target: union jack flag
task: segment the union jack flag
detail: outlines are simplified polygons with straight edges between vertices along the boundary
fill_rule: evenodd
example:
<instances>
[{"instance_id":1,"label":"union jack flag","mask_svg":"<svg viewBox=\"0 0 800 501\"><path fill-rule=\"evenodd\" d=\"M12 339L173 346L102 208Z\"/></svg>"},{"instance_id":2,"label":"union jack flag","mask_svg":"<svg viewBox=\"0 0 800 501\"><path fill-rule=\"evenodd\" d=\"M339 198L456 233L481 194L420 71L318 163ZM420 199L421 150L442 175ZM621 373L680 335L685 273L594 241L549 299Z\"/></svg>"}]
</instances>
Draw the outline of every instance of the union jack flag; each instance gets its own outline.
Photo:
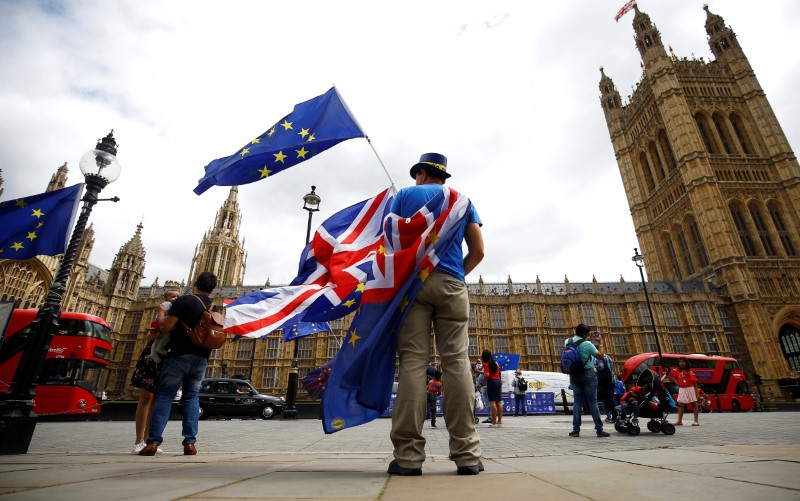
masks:
<instances>
[{"instance_id":1,"label":"union jack flag","mask_svg":"<svg viewBox=\"0 0 800 501\"><path fill-rule=\"evenodd\" d=\"M315 233L312 240L302 253L298 275L289 286L253 292L226 305L225 330L235 335L255 338L265 336L274 330L283 328L285 340L314 333L315 329L291 328L299 323L322 322L342 317L358 307L374 257L378 253L383 233L382 222L389 211L394 194L394 188L388 188L375 196L338 212L325 221ZM323 328L315 330L330 330Z\"/></svg>"},{"instance_id":2,"label":"union jack flag","mask_svg":"<svg viewBox=\"0 0 800 501\"><path fill-rule=\"evenodd\" d=\"M634 8L634 6L638 4L635 0L631 0L622 6L614 18L616 22L629 11Z\"/></svg>"},{"instance_id":3,"label":"union jack flag","mask_svg":"<svg viewBox=\"0 0 800 501\"><path fill-rule=\"evenodd\" d=\"M467 216L472 208L469 199L448 188L442 187L442 191L410 218L403 218L391 213L385 218L383 238L374 257L360 304L341 349L334 359L322 401L324 432L331 433L368 422L380 416L389 405L394 377L397 335L406 313L408 305L412 303L423 282L439 263L439 257L453 245L460 245L455 238L468 220Z\"/></svg>"}]
</instances>

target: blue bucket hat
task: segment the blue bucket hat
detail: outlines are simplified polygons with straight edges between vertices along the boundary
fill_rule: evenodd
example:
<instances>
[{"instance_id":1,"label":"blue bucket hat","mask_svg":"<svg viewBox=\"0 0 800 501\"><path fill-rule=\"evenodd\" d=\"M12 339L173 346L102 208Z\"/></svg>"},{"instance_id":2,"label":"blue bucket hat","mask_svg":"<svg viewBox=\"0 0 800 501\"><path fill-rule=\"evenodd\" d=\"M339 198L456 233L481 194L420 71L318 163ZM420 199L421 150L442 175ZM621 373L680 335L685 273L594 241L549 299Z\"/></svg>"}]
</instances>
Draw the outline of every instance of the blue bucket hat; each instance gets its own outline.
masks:
<instances>
[{"instance_id":1,"label":"blue bucket hat","mask_svg":"<svg viewBox=\"0 0 800 501\"><path fill-rule=\"evenodd\" d=\"M431 175L437 177L444 179L451 177L451 175L446 172L447 166L447 158L443 155L436 153L426 153L421 155L419 162L412 166L410 170L410 174L412 178L415 178L418 171L423 168Z\"/></svg>"}]
</instances>

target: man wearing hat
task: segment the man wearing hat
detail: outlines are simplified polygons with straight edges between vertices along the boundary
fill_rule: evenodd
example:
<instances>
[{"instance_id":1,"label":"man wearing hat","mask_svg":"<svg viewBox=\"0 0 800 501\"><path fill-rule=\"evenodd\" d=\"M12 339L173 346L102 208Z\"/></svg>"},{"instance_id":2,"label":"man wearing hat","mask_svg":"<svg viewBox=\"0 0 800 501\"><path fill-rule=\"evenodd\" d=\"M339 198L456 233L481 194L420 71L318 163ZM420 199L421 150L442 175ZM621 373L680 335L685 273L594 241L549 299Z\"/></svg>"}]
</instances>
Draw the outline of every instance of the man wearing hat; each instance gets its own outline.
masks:
<instances>
[{"instance_id":1,"label":"man wearing hat","mask_svg":"<svg viewBox=\"0 0 800 501\"><path fill-rule=\"evenodd\" d=\"M522 371L518 369L515 372L515 377L512 383L512 387L515 399L515 409L514 416L526 416L525 401L527 390L527 383L522 376Z\"/></svg>"},{"instance_id":2,"label":"man wearing hat","mask_svg":"<svg viewBox=\"0 0 800 501\"><path fill-rule=\"evenodd\" d=\"M443 374L442 384L447 389L443 396L443 412L450 439L450 459L455 462L458 475L475 475L482 471L480 440L473 419L474 389L472 382L472 366L468 356L468 327L469 309L468 294L464 276L473 270L482 259L484 252L480 218L470 203L461 234L456 235L455 244L440 256L439 263L423 283L407 314L398 336L399 374L397 397L393 411L390 437L393 443L395 459L389 465L388 473L406 476L421 475L425 454L425 439L422 433L425 416L426 397L424 384L432 323L435 327L435 339ZM409 172L417 185L399 190L393 202L392 212L402 217L410 217L444 189L445 180L449 178L446 156L436 153L425 153ZM461 242L467 243L467 255L463 254Z\"/></svg>"}]
</instances>

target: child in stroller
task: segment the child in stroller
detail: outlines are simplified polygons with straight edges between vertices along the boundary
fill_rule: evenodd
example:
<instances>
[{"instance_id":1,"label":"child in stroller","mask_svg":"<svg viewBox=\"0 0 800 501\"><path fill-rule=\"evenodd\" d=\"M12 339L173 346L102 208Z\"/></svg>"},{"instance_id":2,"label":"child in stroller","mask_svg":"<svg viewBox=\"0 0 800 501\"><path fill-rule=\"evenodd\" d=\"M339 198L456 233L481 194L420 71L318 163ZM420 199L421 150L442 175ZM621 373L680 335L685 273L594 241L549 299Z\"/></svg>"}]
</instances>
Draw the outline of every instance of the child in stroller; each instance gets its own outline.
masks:
<instances>
[{"instance_id":1,"label":"child in stroller","mask_svg":"<svg viewBox=\"0 0 800 501\"><path fill-rule=\"evenodd\" d=\"M660 378L651 369L647 369L639 375L636 385L623 395L615 427L619 433L626 433L630 435L638 435L640 431L638 417L649 418L647 429L654 433L662 432L667 435L675 434L675 426L668 422L667 418L670 408L670 400Z\"/></svg>"}]
</instances>

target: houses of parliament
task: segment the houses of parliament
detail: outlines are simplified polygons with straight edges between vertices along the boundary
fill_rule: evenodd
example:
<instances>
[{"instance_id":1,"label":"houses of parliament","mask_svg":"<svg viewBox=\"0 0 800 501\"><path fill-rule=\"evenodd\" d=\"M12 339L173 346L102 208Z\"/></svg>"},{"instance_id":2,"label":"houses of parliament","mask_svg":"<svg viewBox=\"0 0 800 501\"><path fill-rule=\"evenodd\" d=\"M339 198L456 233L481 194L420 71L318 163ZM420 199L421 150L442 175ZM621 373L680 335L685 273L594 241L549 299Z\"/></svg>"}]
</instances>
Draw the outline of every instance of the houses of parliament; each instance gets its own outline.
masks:
<instances>
[{"instance_id":1,"label":"houses of parliament","mask_svg":"<svg viewBox=\"0 0 800 501\"><path fill-rule=\"evenodd\" d=\"M763 398L782 402L800 397L800 166L733 29L706 7L705 29L713 59L679 57L663 42L655 23L636 7L633 22L635 44L641 57L642 78L624 103L610 75L600 69L599 96L642 253L646 257L652 320L642 282L573 282L543 283L537 278L534 282L470 283L469 354L475 359L482 349L520 354L522 369L557 371L562 345L579 322L594 326L607 336L607 352L620 364L635 353L656 351L656 334L663 352L726 355L740 360L752 385L756 373L763 378ZM168 281L141 286L147 260L140 223L106 270L89 262L96 234L88 227L80 246L61 310L97 314L111 325L115 346L106 384L108 398L129 399L137 394L128 381L145 343L145 333L167 288L187 291L201 270L216 273L220 284L212 296L218 305L271 284L243 285L247 254L238 233L242 219L235 185L197 246L185 282ZM278 394L285 391L294 348L278 331L264 338L233 341L212 353L207 376L242 373L261 391ZM26 308L42 305L60 257L41 257L23 261L0 260L0 294ZM348 326L347 318L331 323L332 330L298 340L300 376L335 356ZM47 190L64 187L68 168L65 163L53 176Z\"/></svg>"}]
</instances>

